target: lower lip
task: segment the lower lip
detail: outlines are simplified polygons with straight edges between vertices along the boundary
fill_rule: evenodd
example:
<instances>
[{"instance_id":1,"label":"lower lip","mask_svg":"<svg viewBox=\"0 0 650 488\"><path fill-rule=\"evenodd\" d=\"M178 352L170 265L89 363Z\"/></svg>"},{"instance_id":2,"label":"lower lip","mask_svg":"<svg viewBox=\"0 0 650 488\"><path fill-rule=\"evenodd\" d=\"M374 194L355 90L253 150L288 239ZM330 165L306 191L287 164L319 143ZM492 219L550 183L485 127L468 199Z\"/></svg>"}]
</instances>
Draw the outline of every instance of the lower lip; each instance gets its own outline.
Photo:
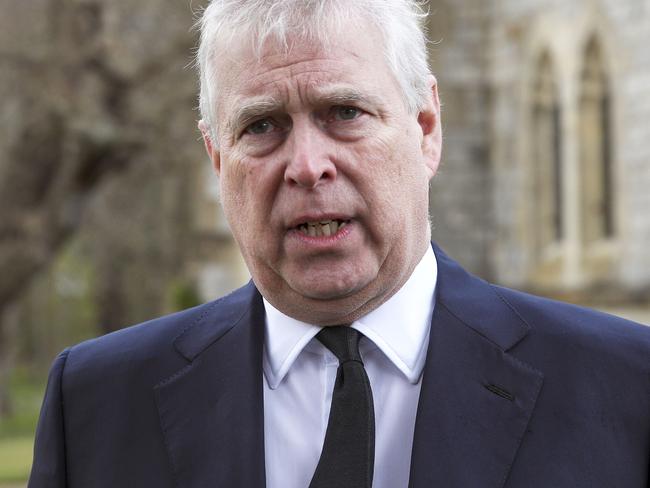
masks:
<instances>
[{"instance_id":1,"label":"lower lip","mask_svg":"<svg viewBox=\"0 0 650 488\"><path fill-rule=\"evenodd\" d=\"M313 246L330 246L338 243L350 235L353 228L353 224L350 220L343 228L339 228L336 234L328 236L310 236L297 229L293 229L289 231L289 237L295 238L304 243Z\"/></svg>"}]
</instances>

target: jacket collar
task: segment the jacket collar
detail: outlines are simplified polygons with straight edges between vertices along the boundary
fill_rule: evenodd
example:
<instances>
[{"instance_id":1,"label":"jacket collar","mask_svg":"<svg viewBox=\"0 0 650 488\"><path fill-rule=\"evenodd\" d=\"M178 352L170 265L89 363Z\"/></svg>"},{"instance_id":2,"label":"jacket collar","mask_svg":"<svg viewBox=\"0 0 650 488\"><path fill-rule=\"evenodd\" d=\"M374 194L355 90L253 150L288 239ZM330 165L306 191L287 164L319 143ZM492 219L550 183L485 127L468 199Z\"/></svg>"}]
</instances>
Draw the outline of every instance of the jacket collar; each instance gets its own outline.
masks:
<instances>
[{"instance_id":1,"label":"jacket collar","mask_svg":"<svg viewBox=\"0 0 650 488\"><path fill-rule=\"evenodd\" d=\"M164 438L175 480L175 486L182 488L202 488L208 486L264 488L265 483L263 419L262 350L264 326L264 314L261 296L251 282L245 287L207 307L206 311L174 340L175 349L188 360L188 365L155 387L155 394Z\"/></svg>"},{"instance_id":2,"label":"jacket collar","mask_svg":"<svg viewBox=\"0 0 650 488\"><path fill-rule=\"evenodd\" d=\"M440 277L437 288L437 302L448 309L458 320L495 345L503 351L508 351L523 339L530 331L530 327L524 320L498 293L492 285L468 273L456 262L448 257L437 245L432 244L438 261L440 270Z\"/></svg>"},{"instance_id":3,"label":"jacket collar","mask_svg":"<svg viewBox=\"0 0 650 488\"><path fill-rule=\"evenodd\" d=\"M411 468L410 488L423 488L433 486L459 487L478 486L489 488L502 487L505 483L535 406L543 381L543 375L508 352L528 334L530 328L491 285L468 274L434 245L439 267L439 281L415 429Z\"/></svg>"}]
</instances>

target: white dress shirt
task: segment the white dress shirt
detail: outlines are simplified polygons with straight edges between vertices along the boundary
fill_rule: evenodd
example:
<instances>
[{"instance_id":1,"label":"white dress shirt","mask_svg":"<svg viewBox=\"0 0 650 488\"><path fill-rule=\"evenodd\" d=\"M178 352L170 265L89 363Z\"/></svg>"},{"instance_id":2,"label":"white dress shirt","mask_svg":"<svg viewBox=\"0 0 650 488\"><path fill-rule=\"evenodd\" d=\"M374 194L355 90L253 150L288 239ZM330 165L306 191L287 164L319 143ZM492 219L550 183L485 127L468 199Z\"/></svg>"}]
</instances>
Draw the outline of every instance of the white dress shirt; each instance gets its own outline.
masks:
<instances>
[{"instance_id":1,"label":"white dress shirt","mask_svg":"<svg viewBox=\"0 0 650 488\"><path fill-rule=\"evenodd\" d=\"M365 336L360 341L360 350L371 385L375 414L375 456L373 488L406 488L408 484L414 428L423 368L427 351L438 265L430 247L409 279L398 292L378 308L351 325ZM321 328L288 317L264 300L266 315L264 355L264 412L266 479L266 488L308 488L322 451L338 363L337 358L314 337Z\"/></svg>"}]
</instances>

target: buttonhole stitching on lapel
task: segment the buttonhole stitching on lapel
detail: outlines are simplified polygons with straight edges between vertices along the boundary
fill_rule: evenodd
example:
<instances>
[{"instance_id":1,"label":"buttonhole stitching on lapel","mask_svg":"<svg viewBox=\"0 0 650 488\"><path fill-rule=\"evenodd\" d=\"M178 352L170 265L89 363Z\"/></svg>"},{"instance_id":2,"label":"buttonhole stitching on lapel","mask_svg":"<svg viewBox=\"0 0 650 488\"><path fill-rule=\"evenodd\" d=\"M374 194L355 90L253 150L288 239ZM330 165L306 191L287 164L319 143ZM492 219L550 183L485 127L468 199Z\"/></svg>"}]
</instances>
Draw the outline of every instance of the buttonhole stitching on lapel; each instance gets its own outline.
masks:
<instances>
[{"instance_id":1,"label":"buttonhole stitching on lapel","mask_svg":"<svg viewBox=\"0 0 650 488\"><path fill-rule=\"evenodd\" d=\"M492 384L488 384L484 386L486 389L495 394L512 402L514 402L515 398L513 394L512 394L506 390L496 385Z\"/></svg>"}]
</instances>

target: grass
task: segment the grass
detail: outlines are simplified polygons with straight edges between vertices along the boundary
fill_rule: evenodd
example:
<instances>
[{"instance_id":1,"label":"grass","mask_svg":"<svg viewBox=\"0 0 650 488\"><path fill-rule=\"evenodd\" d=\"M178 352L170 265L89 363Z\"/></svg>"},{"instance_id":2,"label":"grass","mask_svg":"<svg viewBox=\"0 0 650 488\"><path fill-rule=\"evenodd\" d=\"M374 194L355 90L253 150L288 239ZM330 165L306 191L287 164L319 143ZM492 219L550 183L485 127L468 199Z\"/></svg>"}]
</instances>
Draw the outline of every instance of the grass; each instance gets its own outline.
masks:
<instances>
[{"instance_id":1,"label":"grass","mask_svg":"<svg viewBox=\"0 0 650 488\"><path fill-rule=\"evenodd\" d=\"M0 419L0 488L20 488L25 486L32 463L33 449L33 439L45 385L40 381L35 381L23 372L17 371L12 376L10 387L11 395L13 402L13 413L9 417Z\"/></svg>"},{"instance_id":2,"label":"grass","mask_svg":"<svg viewBox=\"0 0 650 488\"><path fill-rule=\"evenodd\" d=\"M14 438L0 439L0 488L9 483L25 483L28 476L32 461L32 457L33 441L32 437L16 437Z\"/></svg>"}]
</instances>

